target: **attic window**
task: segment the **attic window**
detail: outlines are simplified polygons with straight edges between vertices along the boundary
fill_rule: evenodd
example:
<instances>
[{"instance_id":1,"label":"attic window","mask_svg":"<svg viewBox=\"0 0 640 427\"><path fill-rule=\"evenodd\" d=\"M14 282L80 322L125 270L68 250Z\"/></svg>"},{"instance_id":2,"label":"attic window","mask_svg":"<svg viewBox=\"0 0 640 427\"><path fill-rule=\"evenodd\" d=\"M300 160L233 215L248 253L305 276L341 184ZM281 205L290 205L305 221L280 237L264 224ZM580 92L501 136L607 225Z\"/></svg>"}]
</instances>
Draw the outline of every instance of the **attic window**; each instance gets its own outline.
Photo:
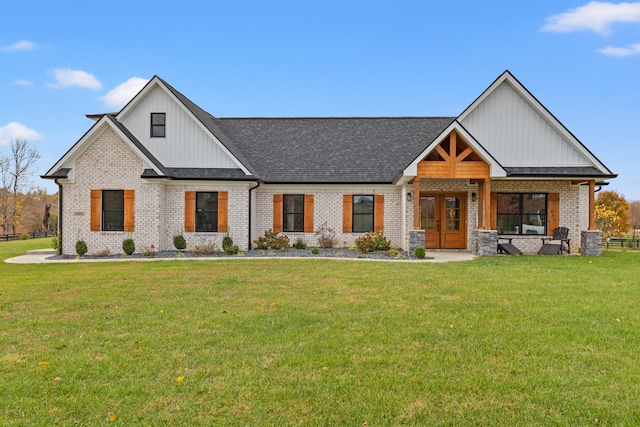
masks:
<instances>
[{"instance_id":1,"label":"attic window","mask_svg":"<svg viewBox=\"0 0 640 427\"><path fill-rule=\"evenodd\" d=\"M166 120L165 113L151 113L151 132L150 136L153 138L158 137L164 138L166 133L165 128Z\"/></svg>"}]
</instances>

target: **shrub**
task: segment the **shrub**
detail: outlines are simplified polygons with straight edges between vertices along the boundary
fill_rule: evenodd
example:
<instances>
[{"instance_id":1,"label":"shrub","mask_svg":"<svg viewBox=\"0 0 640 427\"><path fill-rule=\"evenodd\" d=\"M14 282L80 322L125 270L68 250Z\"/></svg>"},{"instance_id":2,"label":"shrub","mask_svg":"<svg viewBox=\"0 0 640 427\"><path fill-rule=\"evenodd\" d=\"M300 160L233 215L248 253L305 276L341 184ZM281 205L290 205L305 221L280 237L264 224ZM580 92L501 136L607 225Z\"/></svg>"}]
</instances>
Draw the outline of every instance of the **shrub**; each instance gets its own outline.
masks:
<instances>
[{"instance_id":1,"label":"shrub","mask_svg":"<svg viewBox=\"0 0 640 427\"><path fill-rule=\"evenodd\" d=\"M319 254L320 250L319 252L319 248L315 247L313 248L312 248L311 252L313 252L311 253L315 255Z\"/></svg>"},{"instance_id":2,"label":"shrub","mask_svg":"<svg viewBox=\"0 0 640 427\"><path fill-rule=\"evenodd\" d=\"M222 247L224 251L227 255L237 255L240 251L239 252L239 247L237 245L233 245L233 241L231 237L229 235L225 235L222 241Z\"/></svg>"},{"instance_id":3,"label":"shrub","mask_svg":"<svg viewBox=\"0 0 640 427\"><path fill-rule=\"evenodd\" d=\"M414 249L414 255L415 257L420 259L424 259L426 255L426 251L425 248L421 247L418 247Z\"/></svg>"},{"instance_id":4,"label":"shrub","mask_svg":"<svg viewBox=\"0 0 640 427\"><path fill-rule=\"evenodd\" d=\"M338 242L334 229L329 226L327 222L325 222L314 232L317 237L318 243L321 248L332 248L336 246Z\"/></svg>"},{"instance_id":5,"label":"shrub","mask_svg":"<svg viewBox=\"0 0 640 427\"><path fill-rule=\"evenodd\" d=\"M382 232L367 232L364 236L360 237L355 240L356 247L363 253L367 253L375 251L385 251L389 250L391 246L391 242L387 240Z\"/></svg>"},{"instance_id":6,"label":"shrub","mask_svg":"<svg viewBox=\"0 0 640 427\"><path fill-rule=\"evenodd\" d=\"M305 241L301 238L298 238L293 245L294 248L297 249L306 249L307 245Z\"/></svg>"},{"instance_id":7,"label":"shrub","mask_svg":"<svg viewBox=\"0 0 640 427\"><path fill-rule=\"evenodd\" d=\"M258 249L286 249L289 245L289 240L288 236L284 235L280 235L278 232L274 232L271 228L265 231L264 236L257 237L259 238L253 241L258 245Z\"/></svg>"},{"instance_id":8,"label":"shrub","mask_svg":"<svg viewBox=\"0 0 640 427\"><path fill-rule=\"evenodd\" d=\"M135 246L134 242L132 238L128 238L123 241L122 248L125 254L130 255L134 253L135 251Z\"/></svg>"},{"instance_id":9,"label":"shrub","mask_svg":"<svg viewBox=\"0 0 640 427\"><path fill-rule=\"evenodd\" d=\"M88 252L88 248L85 241L80 239L76 241L75 248L76 253L80 256L84 255Z\"/></svg>"},{"instance_id":10,"label":"shrub","mask_svg":"<svg viewBox=\"0 0 640 427\"><path fill-rule=\"evenodd\" d=\"M174 246L177 250L182 251L186 249L186 241L184 237L180 234L173 237L173 242Z\"/></svg>"},{"instance_id":11,"label":"shrub","mask_svg":"<svg viewBox=\"0 0 640 427\"><path fill-rule=\"evenodd\" d=\"M22 233L20 236L20 240L28 240L32 237L27 233Z\"/></svg>"},{"instance_id":12,"label":"shrub","mask_svg":"<svg viewBox=\"0 0 640 427\"><path fill-rule=\"evenodd\" d=\"M51 247L57 251L59 250L60 246L60 241L59 236L56 236L51 239Z\"/></svg>"}]
</instances>

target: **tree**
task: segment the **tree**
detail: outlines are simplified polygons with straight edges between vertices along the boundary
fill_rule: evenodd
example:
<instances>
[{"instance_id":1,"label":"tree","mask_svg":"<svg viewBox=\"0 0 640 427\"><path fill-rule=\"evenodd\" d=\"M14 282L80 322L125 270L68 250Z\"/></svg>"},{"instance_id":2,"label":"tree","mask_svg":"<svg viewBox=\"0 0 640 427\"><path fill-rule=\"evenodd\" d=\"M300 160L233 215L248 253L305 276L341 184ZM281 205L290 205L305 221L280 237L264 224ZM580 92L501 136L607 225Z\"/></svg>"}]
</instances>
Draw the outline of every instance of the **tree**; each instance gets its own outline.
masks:
<instances>
[{"instance_id":1,"label":"tree","mask_svg":"<svg viewBox=\"0 0 640 427\"><path fill-rule=\"evenodd\" d=\"M629 214L629 205L623 196L614 191L603 191L599 193L595 203L595 224L596 228L602 231L604 237L617 236L628 231L631 228Z\"/></svg>"},{"instance_id":2,"label":"tree","mask_svg":"<svg viewBox=\"0 0 640 427\"><path fill-rule=\"evenodd\" d=\"M9 155L0 154L0 183L2 186L0 189L0 226L6 234L10 228L14 233L17 226L20 222L23 210L29 199L30 187L30 179L33 174L33 169L36 162L40 159L40 155L34 147L30 147L26 139L15 139L9 145Z\"/></svg>"},{"instance_id":3,"label":"tree","mask_svg":"<svg viewBox=\"0 0 640 427\"><path fill-rule=\"evenodd\" d=\"M629 204L629 209L631 226L633 230L633 239L636 240L636 233L640 228L640 201L634 201Z\"/></svg>"}]
</instances>

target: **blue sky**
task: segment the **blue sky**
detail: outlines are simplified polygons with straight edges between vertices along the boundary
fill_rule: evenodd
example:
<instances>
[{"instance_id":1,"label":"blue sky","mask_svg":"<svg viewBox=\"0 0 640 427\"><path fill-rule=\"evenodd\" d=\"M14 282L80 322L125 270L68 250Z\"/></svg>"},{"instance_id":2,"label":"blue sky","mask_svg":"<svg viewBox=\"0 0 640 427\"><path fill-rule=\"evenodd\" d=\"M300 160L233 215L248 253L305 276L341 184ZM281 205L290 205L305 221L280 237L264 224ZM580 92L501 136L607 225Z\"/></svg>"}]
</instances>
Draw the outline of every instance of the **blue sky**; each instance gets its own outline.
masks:
<instances>
[{"instance_id":1,"label":"blue sky","mask_svg":"<svg viewBox=\"0 0 640 427\"><path fill-rule=\"evenodd\" d=\"M395 0L391 1L212 1L148 2L140 1L100 3L68 1L48 2L39 1L3 3L0 31L0 137L5 145L13 138L27 138L43 155L36 174L44 174L93 124L84 114L118 111L146 80L157 74L210 113L219 117L435 116L459 115L504 69L509 69L548 109L618 176L608 188L623 193L629 201L640 199L640 2L607 2L576 0L520 2L498 0L445 2ZM48 181L36 180L36 184L54 193L57 188Z\"/></svg>"}]
</instances>

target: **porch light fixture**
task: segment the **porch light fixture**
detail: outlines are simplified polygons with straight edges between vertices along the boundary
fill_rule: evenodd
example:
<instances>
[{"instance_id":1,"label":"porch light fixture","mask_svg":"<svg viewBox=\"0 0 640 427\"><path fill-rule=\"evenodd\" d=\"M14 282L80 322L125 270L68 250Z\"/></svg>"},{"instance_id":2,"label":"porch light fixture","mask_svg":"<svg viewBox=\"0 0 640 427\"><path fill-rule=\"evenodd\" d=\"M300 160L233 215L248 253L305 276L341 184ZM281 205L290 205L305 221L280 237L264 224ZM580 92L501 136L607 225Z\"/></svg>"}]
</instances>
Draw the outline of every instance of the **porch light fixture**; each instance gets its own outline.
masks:
<instances>
[{"instance_id":1,"label":"porch light fixture","mask_svg":"<svg viewBox=\"0 0 640 427\"><path fill-rule=\"evenodd\" d=\"M477 194L474 192L473 191L471 195L472 201L472 202L476 202L477 200Z\"/></svg>"},{"instance_id":2,"label":"porch light fixture","mask_svg":"<svg viewBox=\"0 0 640 427\"><path fill-rule=\"evenodd\" d=\"M406 197L407 201L410 202L412 201L412 194L409 192L407 192Z\"/></svg>"}]
</instances>

